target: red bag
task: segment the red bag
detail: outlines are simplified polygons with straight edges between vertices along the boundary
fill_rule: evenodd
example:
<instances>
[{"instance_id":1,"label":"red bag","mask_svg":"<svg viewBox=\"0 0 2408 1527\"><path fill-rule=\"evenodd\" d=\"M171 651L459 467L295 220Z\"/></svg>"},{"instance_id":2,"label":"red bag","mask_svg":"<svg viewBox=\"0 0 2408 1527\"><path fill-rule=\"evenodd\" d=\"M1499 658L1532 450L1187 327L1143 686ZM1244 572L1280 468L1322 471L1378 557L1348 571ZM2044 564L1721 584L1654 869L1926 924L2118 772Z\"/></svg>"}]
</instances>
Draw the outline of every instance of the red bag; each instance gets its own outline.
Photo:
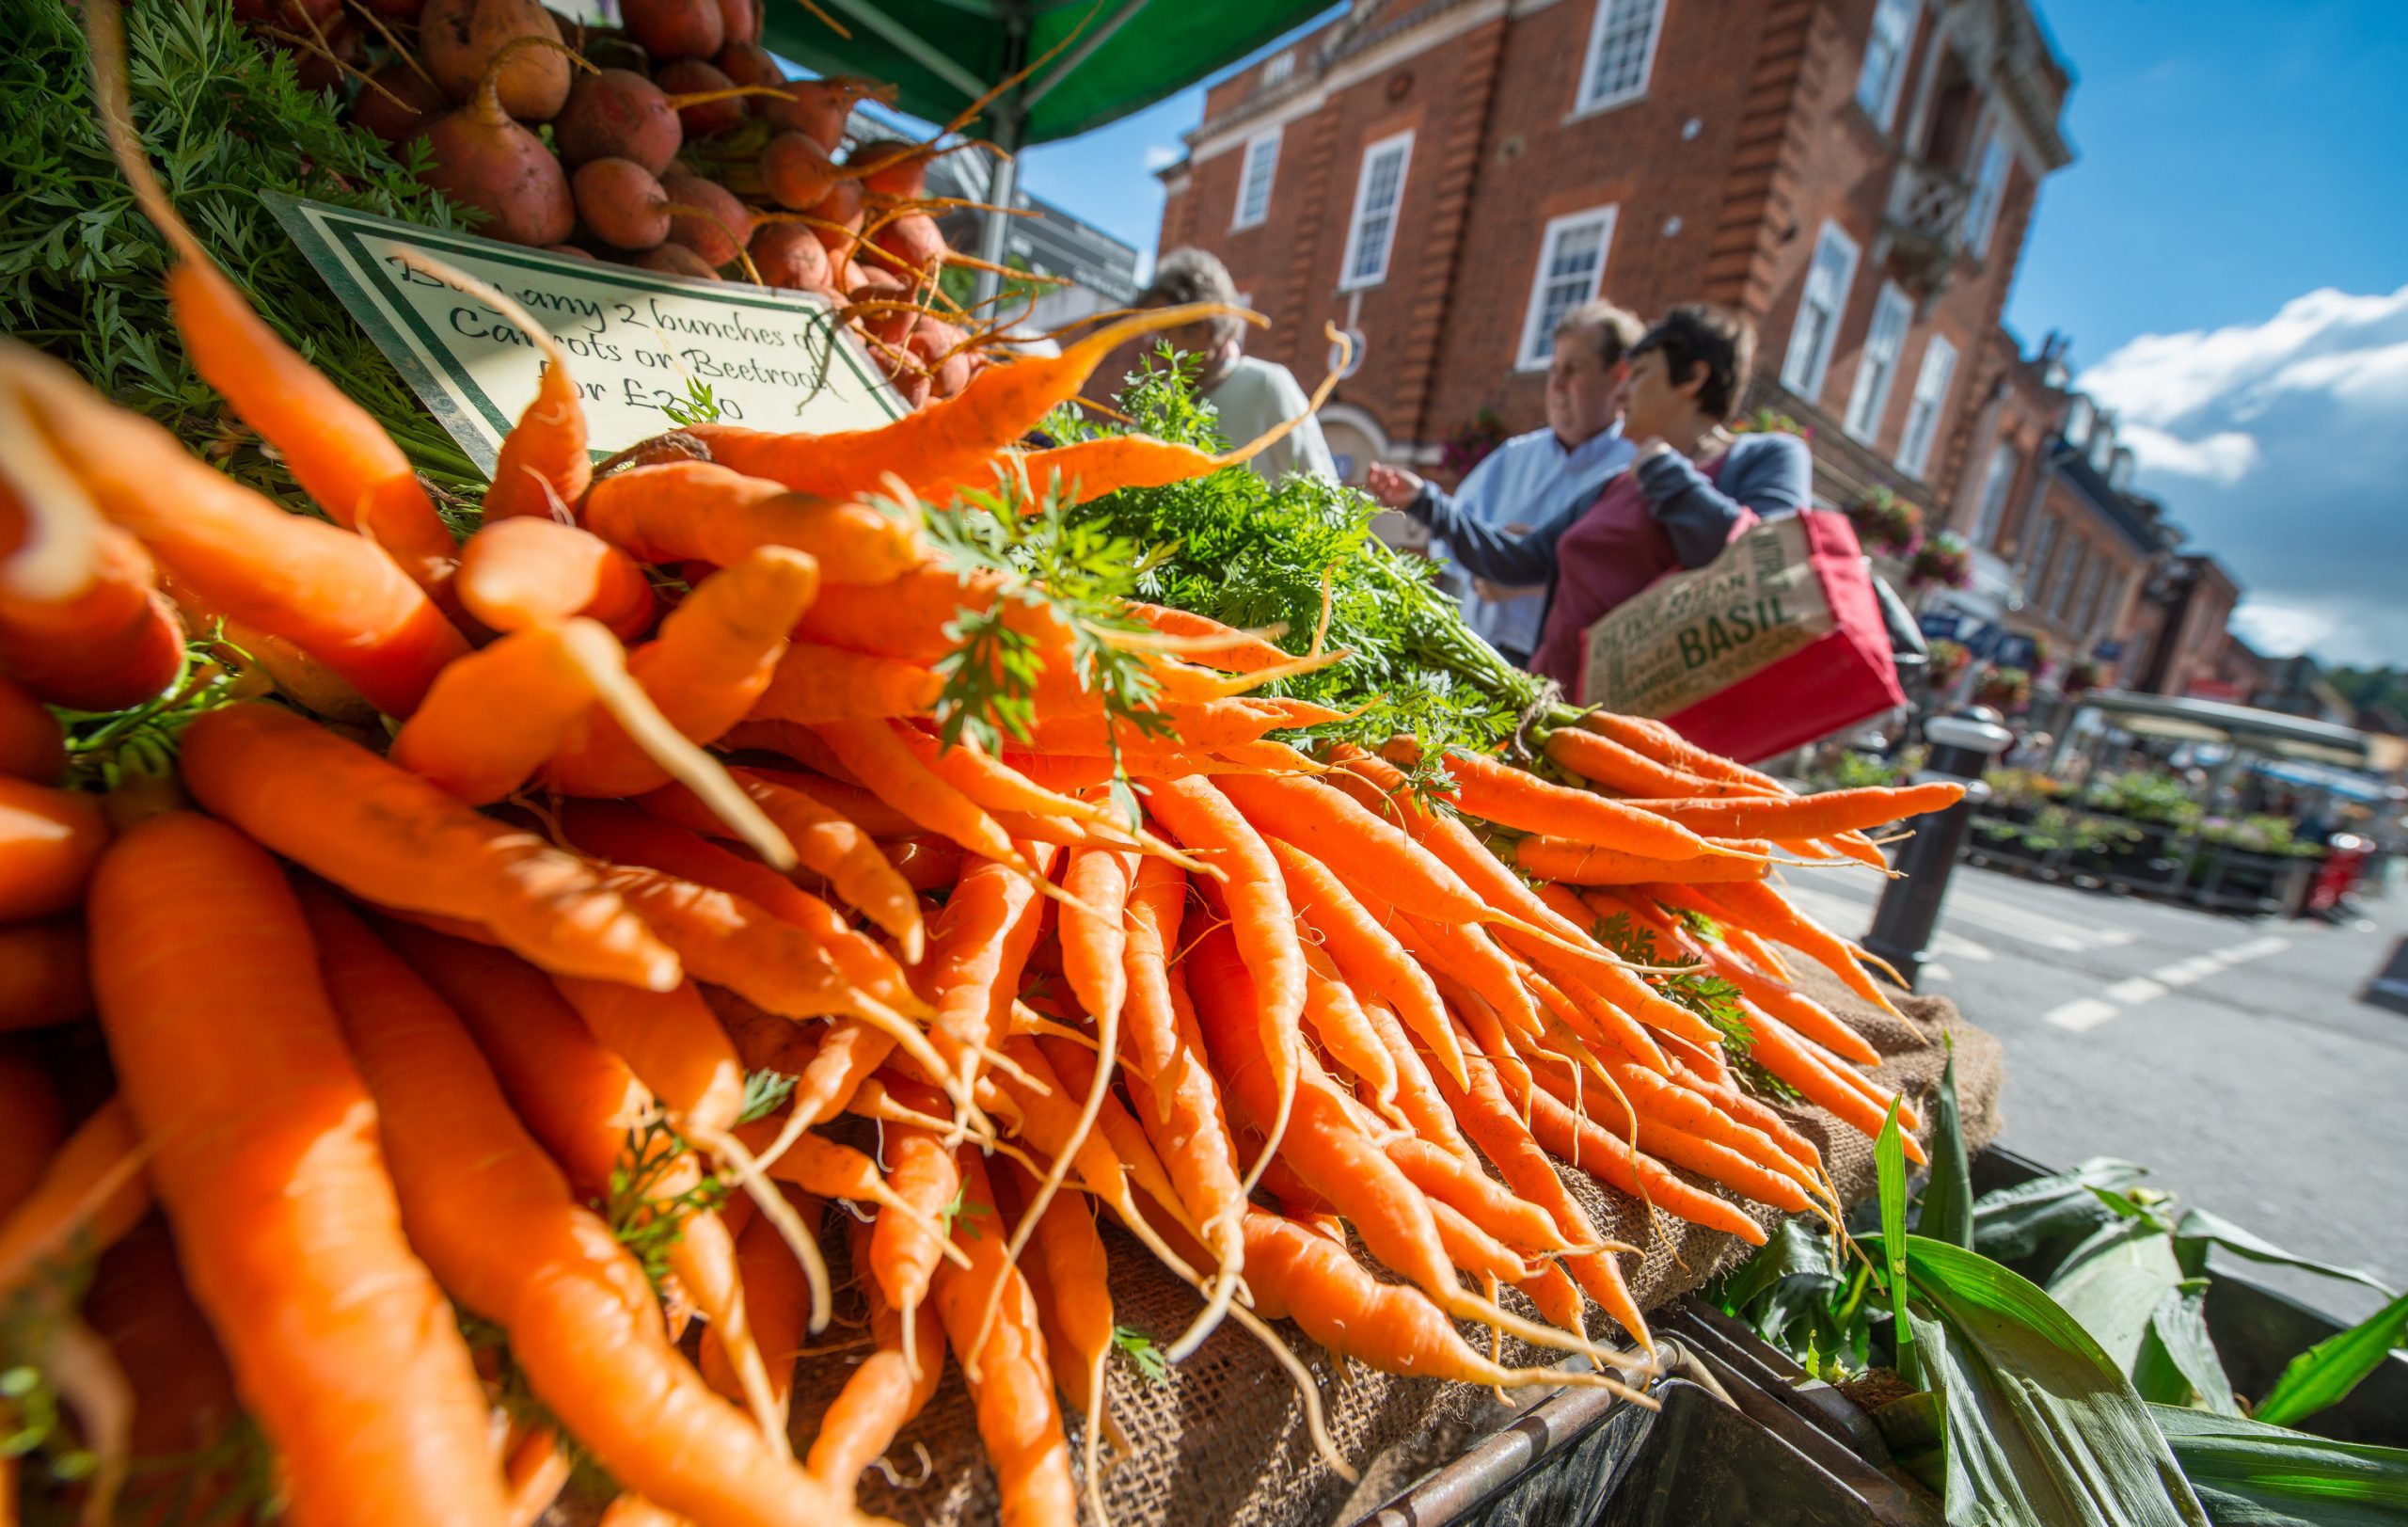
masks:
<instances>
[{"instance_id":1,"label":"red bag","mask_svg":"<svg viewBox=\"0 0 2408 1527\"><path fill-rule=\"evenodd\" d=\"M1760 522L1741 533L1707 566L1669 575L1595 622L1587 634L1580 690L1583 704L1661 719L1691 741L1741 761L1760 761L1905 704L1879 601L1852 526L1843 514L1810 510Z\"/></svg>"}]
</instances>

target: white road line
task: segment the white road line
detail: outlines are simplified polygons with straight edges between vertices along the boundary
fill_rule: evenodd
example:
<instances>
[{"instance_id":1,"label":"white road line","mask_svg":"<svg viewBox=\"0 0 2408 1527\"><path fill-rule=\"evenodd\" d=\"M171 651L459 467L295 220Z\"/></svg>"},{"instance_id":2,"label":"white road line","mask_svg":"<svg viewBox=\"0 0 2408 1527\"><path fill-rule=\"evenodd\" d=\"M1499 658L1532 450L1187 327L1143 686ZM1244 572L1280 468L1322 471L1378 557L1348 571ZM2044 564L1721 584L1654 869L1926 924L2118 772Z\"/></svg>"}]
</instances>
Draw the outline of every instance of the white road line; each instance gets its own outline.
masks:
<instances>
[{"instance_id":1,"label":"white road line","mask_svg":"<svg viewBox=\"0 0 2408 1527\"><path fill-rule=\"evenodd\" d=\"M2100 996L2078 998L2060 1005L2043 1015L2043 1022L2068 1032L2081 1033L2099 1027L2132 1009L2234 966L2273 954L2289 946L2287 938L2267 935L2216 953L2196 956L2163 966L2145 976L2128 978L2107 986Z\"/></svg>"},{"instance_id":2,"label":"white road line","mask_svg":"<svg viewBox=\"0 0 2408 1527\"><path fill-rule=\"evenodd\" d=\"M2120 1015L2122 1010L2116 1003L2097 997L2083 997L2063 1004L2044 1014L2044 1022L2070 1032L2081 1033L2098 1026Z\"/></svg>"}]
</instances>

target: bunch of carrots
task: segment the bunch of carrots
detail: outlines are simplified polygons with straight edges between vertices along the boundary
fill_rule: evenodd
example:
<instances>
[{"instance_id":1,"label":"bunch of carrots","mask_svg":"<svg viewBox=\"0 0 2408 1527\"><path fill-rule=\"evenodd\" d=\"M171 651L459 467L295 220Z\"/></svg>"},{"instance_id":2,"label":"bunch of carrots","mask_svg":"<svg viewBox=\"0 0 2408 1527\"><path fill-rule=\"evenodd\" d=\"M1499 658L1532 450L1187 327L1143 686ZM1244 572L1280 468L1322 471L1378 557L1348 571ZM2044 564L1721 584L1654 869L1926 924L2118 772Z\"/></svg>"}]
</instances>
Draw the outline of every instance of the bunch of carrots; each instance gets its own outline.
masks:
<instances>
[{"instance_id":1,"label":"bunch of carrots","mask_svg":"<svg viewBox=\"0 0 2408 1527\"><path fill-rule=\"evenodd\" d=\"M1416 745L1305 750L1281 738L1334 713L1255 691L1324 661L1172 609L1133 605L1135 630L1076 630L998 576L950 571L895 507L1006 473L1098 493L1210 471L1221 458L1127 436L1021 455L1014 445L1127 338L1198 317L1184 308L1108 325L1057 358L1017 360L877 431L805 437L705 425L597 476L562 355L502 450L481 530L456 545L389 438L251 313L161 196L127 119L113 12L91 4L102 103L130 178L180 252L169 292L189 351L241 421L286 456L327 519L285 515L26 347L0 343L0 1366L30 1369L73 1421L75 1468L0 1462L0 1520L22 1486L63 1493L93 1522L255 1509L237 1431L263 1441L281 1508L299 1522L532 1522L584 1459L614 1482L613 1523L855 1521L854 1487L958 1366L1011 1522L1102 1520L1112 1312L1105 1218L1198 1293L1176 1361L1228 1320L1284 1363L1333 1469L1316 1383L1272 1321L1381 1371L1497 1386L1644 1385L1651 1344L1623 1259L1559 1174L1567 1166L1661 1214L1761 1243L1760 1205L1838 1219L1816 1148L1734 1067L1727 1032L1663 994L1668 973L1709 970L1737 989L1754 1066L1869 1136L1893 1106L1863 1039L1790 984L1787 959L1814 960L1884 1007L1857 949L1802 917L1772 883L1778 864L1881 860L1867 831L1953 799L1938 786L1800 798L1649 723L1593 713L1546 738L1549 772L1451 754L1449 795L1416 793ZM943 739L932 712L960 612L1001 611L1046 660L1025 734L992 751ZM188 712L169 774L131 771L106 794L65 788L59 712L106 711L194 687L188 637L229 702ZM1140 725L1077 683L1076 647L1101 639L1138 654L1157 689ZM871 1355L813 1353L835 1298L820 1239L844 1224ZM807 1439L788 1425L799 1362L850 1362L841 1393ZM1586 1364L1509 1366L1502 1336ZM1624 959L1607 927L1645 929L1658 963ZM542 326L453 277L543 343ZM95 1019L107 1062L72 1042Z\"/></svg>"}]
</instances>

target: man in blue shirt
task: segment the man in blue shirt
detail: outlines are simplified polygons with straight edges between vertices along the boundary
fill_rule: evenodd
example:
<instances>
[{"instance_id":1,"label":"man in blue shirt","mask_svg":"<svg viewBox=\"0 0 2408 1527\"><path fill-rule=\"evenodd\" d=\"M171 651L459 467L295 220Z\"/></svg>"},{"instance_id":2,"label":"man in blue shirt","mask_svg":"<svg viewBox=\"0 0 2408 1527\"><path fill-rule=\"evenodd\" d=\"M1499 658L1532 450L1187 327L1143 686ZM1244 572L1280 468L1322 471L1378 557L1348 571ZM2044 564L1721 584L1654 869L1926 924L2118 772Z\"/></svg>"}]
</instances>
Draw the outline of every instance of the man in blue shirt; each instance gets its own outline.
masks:
<instances>
[{"instance_id":1,"label":"man in blue shirt","mask_svg":"<svg viewBox=\"0 0 2408 1527\"><path fill-rule=\"evenodd\" d=\"M1624 355L1644 330L1636 316L1601 299L1569 311L1553 329L1546 394L1547 427L1507 440L1478 464L1451 497L1414 473L1380 463L1367 469L1365 488L1380 503L1395 510L1432 501L1449 503L1459 513L1518 534L1571 502L1592 501L1632 459L1633 448L1621 433L1622 392L1629 369ZM1471 627L1517 666L1527 663L1538 642L1545 601L1544 589L1506 591L1479 579L1463 605Z\"/></svg>"}]
</instances>

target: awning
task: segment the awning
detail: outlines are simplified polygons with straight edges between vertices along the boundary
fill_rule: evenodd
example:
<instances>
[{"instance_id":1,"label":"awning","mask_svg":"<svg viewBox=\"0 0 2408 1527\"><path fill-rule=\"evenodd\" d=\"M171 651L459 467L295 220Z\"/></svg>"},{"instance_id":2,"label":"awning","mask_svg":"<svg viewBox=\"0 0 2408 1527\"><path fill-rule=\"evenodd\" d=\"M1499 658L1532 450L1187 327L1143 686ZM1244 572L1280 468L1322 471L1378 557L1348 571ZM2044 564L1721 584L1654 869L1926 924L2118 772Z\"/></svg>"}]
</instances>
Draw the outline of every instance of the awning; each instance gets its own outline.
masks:
<instances>
[{"instance_id":1,"label":"awning","mask_svg":"<svg viewBox=\"0 0 2408 1527\"><path fill-rule=\"evenodd\" d=\"M2337 724L2223 702L2111 691L2094 691L2083 696L2083 707L2098 711L2124 729L2141 735L2178 738L2194 741L2229 740L2237 747L2281 757L2347 767L2365 763L2368 753L2367 734Z\"/></svg>"},{"instance_id":2,"label":"awning","mask_svg":"<svg viewBox=\"0 0 2408 1527\"><path fill-rule=\"evenodd\" d=\"M824 73L861 75L895 86L897 107L927 121L944 123L1036 60L1046 59L967 129L1010 150L1083 134L1144 108L1196 82L1333 6L1331 0L821 0L826 9L853 34L841 39L804 7L781 2L768 8L763 41L770 51Z\"/></svg>"},{"instance_id":3,"label":"awning","mask_svg":"<svg viewBox=\"0 0 2408 1527\"><path fill-rule=\"evenodd\" d=\"M2253 773L2291 786L2319 790L2362 803L2378 803L2388 799L2388 788L2381 782L2364 773L2310 763L2289 761L2260 760L2252 766Z\"/></svg>"}]
</instances>

